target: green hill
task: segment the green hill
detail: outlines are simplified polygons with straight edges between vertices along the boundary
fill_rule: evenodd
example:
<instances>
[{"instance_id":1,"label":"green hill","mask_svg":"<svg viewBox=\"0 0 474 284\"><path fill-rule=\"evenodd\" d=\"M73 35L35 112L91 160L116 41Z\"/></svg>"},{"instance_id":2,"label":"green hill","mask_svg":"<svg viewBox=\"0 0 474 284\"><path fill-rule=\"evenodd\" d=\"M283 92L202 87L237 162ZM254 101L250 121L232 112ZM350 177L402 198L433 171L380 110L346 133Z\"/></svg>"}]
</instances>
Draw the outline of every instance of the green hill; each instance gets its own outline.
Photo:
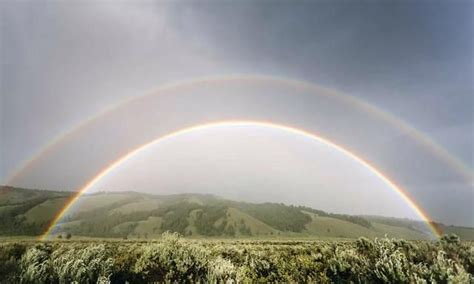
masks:
<instances>
[{"instance_id":1,"label":"green hill","mask_svg":"<svg viewBox=\"0 0 474 284\"><path fill-rule=\"evenodd\" d=\"M103 192L83 196L75 207L54 230L54 234L70 233L74 236L91 237L151 239L159 237L165 231L177 232L187 237L200 238L288 238L354 238L365 236L370 238L387 236L408 239L427 239L431 236L422 222L413 220L372 216L356 216L330 213L307 207L286 205L279 203L252 203L227 200L216 196L199 194L155 195L132 192ZM9 187L0 187L0 234L4 236L27 235L40 235L48 226L53 218L72 196L71 192L63 192L25 189ZM464 240L474 240L474 228L450 226L436 224L447 233L456 233Z\"/></svg>"}]
</instances>

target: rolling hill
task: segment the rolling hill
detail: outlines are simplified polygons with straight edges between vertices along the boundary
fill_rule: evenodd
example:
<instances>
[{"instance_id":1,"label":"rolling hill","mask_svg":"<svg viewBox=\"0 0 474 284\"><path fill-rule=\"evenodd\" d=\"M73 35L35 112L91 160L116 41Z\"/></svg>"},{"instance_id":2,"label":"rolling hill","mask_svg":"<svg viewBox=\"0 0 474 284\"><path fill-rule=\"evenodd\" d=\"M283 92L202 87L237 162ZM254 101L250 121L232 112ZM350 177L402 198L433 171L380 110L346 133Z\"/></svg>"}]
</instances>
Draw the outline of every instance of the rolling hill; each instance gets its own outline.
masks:
<instances>
[{"instance_id":1,"label":"rolling hill","mask_svg":"<svg viewBox=\"0 0 474 284\"><path fill-rule=\"evenodd\" d=\"M365 236L370 238L387 236L408 239L428 239L429 235L422 222L413 220L375 216L356 216L330 213L307 207L287 205L278 203L252 203L231 201L213 195L193 194L165 195L155 195L133 192L103 192L84 196L75 210L63 219L63 223L54 230L58 236L68 232L74 236L91 237L147 239L159 237L165 231L177 232L185 236L195 238L213 237L218 238L315 238L354 238ZM0 187L0 234L4 236L39 235L46 229L56 214L72 196L71 192L36 190L8 187ZM454 233L466 240L474 240L474 228L438 225L445 233Z\"/></svg>"}]
</instances>

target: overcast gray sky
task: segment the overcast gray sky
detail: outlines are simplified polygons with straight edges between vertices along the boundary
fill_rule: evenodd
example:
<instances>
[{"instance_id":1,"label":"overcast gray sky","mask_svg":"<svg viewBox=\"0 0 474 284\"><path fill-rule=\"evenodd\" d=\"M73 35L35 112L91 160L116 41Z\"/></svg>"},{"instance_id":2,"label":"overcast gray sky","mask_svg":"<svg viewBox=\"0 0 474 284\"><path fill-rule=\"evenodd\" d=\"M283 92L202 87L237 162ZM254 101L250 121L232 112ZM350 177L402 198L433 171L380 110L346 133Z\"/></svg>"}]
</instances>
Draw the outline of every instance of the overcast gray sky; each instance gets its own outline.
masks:
<instances>
[{"instance_id":1,"label":"overcast gray sky","mask_svg":"<svg viewBox=\"0 0 474 284\"><path fill-rule=\"evenodd\" d=\"M204 77L231 74L259 74L299 79L333 89L373 104L408 122L447 150L469 167L474 166L473 103L473 3L469 1L299 1L179 2L153 1L78 1L74 3L54 1L1 1L1 66L0 177L3 181L25 161L33 156L59 134L74 128L86 119L127 98L142 96L166 83ZM190 98L183 90L175 103L158 101L124 110L71 138L71 145L57 151L32 174L26 175L17 185L41 188L74 189L119 153L164 131L168 120L171 128L211 118L274 118L289 124L295 123L337 140L378 165L405 188L438 220L450 223L474 225L473 187L444 163L435 158L404 134L334 102L323 102L307 93L297 102L285 96L295 92L289 89L280 90L273 86L248 86L242 89L234 84L209 89L214 92L230 91L228 102L215 100L205 89L192 91L203 95ZM114 140L106 135L114 131L123 131L140 138ZM307 158L294 167L308 166L311 155L302 155ZM151 115L159 106L163 106L163 117ZM301 188L301 198L290 201L305 200L307 189ZM107 153L104 145L117 148L115 152ZM145 134L152 125L162 129ZM79 160L89 161L88 165L77 167ZM340 211L338 207L329 205L324 209ZM356 120L359 128L347 124ZM177 115L187 118L176 123ZM246 97L249 93L256 94L255 99ZM293 147L301 147L293 140ZM176 146L174 152L183 152ZM248 198L260 201L258 196Z\"/></svg>"}]
</instances>

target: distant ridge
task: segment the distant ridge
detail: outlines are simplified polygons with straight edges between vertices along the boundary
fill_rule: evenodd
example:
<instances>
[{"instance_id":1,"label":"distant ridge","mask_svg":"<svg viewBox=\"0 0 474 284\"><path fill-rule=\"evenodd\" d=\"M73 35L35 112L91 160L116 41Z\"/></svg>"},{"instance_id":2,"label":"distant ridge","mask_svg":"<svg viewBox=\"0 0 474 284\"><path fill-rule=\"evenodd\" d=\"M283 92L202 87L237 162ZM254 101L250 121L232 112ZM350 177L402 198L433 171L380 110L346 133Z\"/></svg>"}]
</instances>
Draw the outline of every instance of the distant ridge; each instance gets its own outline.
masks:
<instances>
[{"instance_id":1,"label":"distant ridge","mask_svg":"<svg viewBox=\"0 0 474 284\"><path fill-rule=\"evenodd\" d=\"M166 231L177 232L187 237L197 238L214 237L237 238L316 238L356 238L362 236L372 238L385 236L408 239L429 239L430 235L424 223L420 221L398 218L374 216L337 214L302 206L287 205L280 203L253 203L228 200L212 194L199 194L189 193L169 195L157 195L132 191L123 192L98 192L85 195L78 209L65 217L62 224L53 231L57 233L69 233L77 236L92 237L149 239L157 237ZM0 186L0 234L4 236L17 236L21 235L32 236L41 235L46 229L57 213L74 193L69 192L29 189ZM450 226L436 223L444 233L455 233L465 240L474 240L474 228L458 226Z\"/></svg>"}]
</instances>

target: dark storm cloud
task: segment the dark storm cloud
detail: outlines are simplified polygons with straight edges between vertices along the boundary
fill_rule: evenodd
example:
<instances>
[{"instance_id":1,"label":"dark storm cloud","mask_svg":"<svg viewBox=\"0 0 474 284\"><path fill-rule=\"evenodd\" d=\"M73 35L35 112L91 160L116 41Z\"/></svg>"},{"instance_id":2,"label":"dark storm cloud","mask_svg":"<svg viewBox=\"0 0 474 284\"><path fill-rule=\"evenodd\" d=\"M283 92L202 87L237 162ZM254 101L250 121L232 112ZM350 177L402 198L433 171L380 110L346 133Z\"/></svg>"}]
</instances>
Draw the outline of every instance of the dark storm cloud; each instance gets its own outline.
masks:
<instances>
[{"instance_id":1,"label":"dark storm cloud","mask_svg":"<svg viewBox=\"0 0 474 284\"><path fill-rule=\"evenodd\" d=\"M370 101L406 119L423 130L436 136L438 128L464 124L466 135L472 132L473 94L472 75L473 29L472 2L463 1L427 2L419 1L403 2L387 1L381 2L335 1L298 2L261 2L257 5L248 5L248 2L230 3L226 5L178 5L174 19L178 28L207 50L220 53L244 70L267 72L303 78L342 90ZM462 149L464 161L472 165L472 159L467 158L472 151L472 146Z\"/></svg>"},{"instance_id":2,"label":"dark storm cloud","mask_svg":"<svg viewBox=\"0 0 474 284\"><path fill-rule=\"evenodd\" d=\"M173 18L177 26L196 41L215 51L227 52L230 58L243 60L243 65L255 59L265 67L266 62L274 62L284 68L292 68L303 71L315 70L317 75L322 72L335 73L328 75L329 80L338 80L340 76L348 77L339 83L351 86L353 81L374 82L391 77L390 84L395 85L403 80L415 82L435 79L434 75L453 84L453 79L470 83L472 68L466 57L472 53L471 3L438 3L428 4L409 2L386 2L380 3L366 2L328 1L319 2L264 2L254 5L244 2L217 5L213 2L207 5L177 5L176 10L177 16ZM306 72L301 72L307 79L316 79ZM431 70L435 66L444 66L443 70ZM231 56L232 52L238 52L236 56ZM436 81L431 84L442 84Z\"/></svg>"}]
</instances>

